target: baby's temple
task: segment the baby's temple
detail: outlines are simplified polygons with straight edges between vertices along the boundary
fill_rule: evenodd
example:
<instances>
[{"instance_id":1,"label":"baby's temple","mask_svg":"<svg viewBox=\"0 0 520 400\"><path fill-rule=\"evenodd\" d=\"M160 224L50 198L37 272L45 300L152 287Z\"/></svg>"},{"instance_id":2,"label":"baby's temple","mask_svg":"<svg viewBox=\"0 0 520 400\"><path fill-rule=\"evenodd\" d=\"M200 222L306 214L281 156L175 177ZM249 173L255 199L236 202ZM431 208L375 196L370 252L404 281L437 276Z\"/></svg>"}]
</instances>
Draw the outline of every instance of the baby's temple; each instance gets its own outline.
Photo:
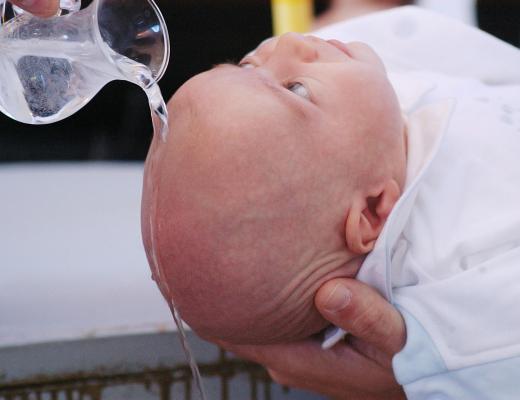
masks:
<instances>
[{"instance_id":1,"label":"baby's temple","mask_svg":"<svg viewBox=\"0 0 520 400\"><path fill-rule=\"evenodd\" d=\"M5 278L3 289L5 324L0 330L0 400L45 399L305 399L392 400L402 399L503 400L519 397L520 323L517 313L520 248L520 52L512 37L488 27L489 2L462 0L452 2L355 0L273 0L269 6L238 4L156 4L151 0L95 0L86 7L77 2L13 1L4 5L0 36L1 55L0 106L6 125L0 160ZM197 6L223 18L228 9L233 30L206 20ZM30 139L25 149L10 132L17 129ZM267 32L247 23L252 18L268 23ZM207 36L217 31L222 50ZM197 43L191 26L197 26L203 41ZM519 7L504 5L512 15L520 15ZM76 134L69 144L60 129ZM170 34L175 40L170 67ZM184 25L171 16L185 15Z\"/></svg>"}]
</instances>

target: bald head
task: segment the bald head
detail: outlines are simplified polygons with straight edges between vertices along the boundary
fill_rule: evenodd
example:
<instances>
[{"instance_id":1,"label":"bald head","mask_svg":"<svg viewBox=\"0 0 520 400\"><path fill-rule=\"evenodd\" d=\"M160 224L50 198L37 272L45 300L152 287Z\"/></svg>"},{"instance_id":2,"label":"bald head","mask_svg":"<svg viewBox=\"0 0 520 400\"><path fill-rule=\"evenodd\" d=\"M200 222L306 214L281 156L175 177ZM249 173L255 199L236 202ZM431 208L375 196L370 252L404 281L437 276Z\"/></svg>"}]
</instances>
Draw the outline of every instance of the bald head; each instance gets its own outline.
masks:
<instances>
[{"instance_id":1,"label":"bald head","mask_svg":"<svg viewBox=\"0 0 520 400\"><path fill-rule=\"evenodd\" d=\"M145 180L153 183L145 186L143 201L143 232L148 254L154 247L155 257L163 272L161 277L182 317L193 329L206 338L238 343L273 343L305 337L322 329L326 324L313 306L314 293L326 280L339 276L354 276L363 256L349 250L345 240L345 218L353 197L370 166L351 154L353 148L366 147L372 126L364 116L353 116L343 121L333 119L316 107L310 107L285 89L275 86L269 74L254 74L236 67L224 66L197 76L186 83L169 102L171 131L165 144L154 143L149 156ZM155 227L153 233L146 227L151 220Z\"/></svg>"}]
</instances>

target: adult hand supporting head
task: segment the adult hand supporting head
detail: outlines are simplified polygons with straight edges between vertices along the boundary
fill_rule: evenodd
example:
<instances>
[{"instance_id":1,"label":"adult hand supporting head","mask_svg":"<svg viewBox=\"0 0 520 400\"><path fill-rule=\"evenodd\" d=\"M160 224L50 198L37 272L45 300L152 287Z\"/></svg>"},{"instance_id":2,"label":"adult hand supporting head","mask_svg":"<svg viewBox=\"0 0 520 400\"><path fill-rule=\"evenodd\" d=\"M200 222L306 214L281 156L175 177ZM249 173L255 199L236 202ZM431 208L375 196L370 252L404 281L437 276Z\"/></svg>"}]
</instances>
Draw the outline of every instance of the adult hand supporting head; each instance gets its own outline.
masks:
<instances>
[{"instance_id":1,"label":"adult hand supporting head","mask_svg":"<svg viewBox=\"0 0 520 400\"><path fill-rule=\"evenodd\" d=\"M317 308L327 320L351 333L347 342L341 342L329 350L322 350L320 342L312 339L285 344L258 346L243 346L220 344L229 350L244 358L252 360L265 366L274 380L283 385L301 388L339 399L360 400L388 400L405 399L404 392L395 380L391 366L391 358L404 346L406 333L404 322L399 312L373 289L356 280L339 278L329 281L320 288L315 298Z\"/></svg>"},{"instance_id":2,"label":"adult hand supporting head","mask_svg":"<svg viewBox=\"0 0 520 400\"><path fill-rule=\"evenodd\" d=\"M12 0L13 4L36 16L41 17L50 17L56 15L59 5L59 0Z\"/></svg>"}]
</instances>

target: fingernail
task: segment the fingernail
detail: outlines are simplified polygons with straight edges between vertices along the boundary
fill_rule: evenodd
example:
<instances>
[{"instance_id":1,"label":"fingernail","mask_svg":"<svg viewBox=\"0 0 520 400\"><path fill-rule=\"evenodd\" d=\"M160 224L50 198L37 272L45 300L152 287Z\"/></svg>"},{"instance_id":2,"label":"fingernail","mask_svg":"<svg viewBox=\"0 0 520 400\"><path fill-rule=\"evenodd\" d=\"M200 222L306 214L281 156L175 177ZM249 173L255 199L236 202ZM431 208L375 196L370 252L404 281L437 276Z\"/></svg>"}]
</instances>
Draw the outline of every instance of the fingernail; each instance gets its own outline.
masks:
<instances>
[{"instance_id":1,"label":"fingernail","mask_svg":"<svg viewBox=\"0 0 520 400\"><path fill-rule=\"evenodd\" d=\"M337 312L343 309L350 303L352 295L350 291L341 283L337 283L331 292L325 303L324 307L326 311L331 312Z\"/></svg>"}]
</instances>

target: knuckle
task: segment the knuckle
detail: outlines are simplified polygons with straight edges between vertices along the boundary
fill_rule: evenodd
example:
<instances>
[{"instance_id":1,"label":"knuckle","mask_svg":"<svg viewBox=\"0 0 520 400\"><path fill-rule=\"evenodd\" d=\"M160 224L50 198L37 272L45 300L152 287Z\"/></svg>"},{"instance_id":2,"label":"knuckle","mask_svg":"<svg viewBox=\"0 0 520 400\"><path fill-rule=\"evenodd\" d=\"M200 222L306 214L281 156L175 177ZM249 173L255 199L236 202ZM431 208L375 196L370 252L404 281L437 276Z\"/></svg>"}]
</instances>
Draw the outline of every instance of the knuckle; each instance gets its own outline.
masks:
<instances>
[{"instance_id":1,"label":"knuckle","mask_svg":"<svg viewBox=\"0 0 520 400\"><path fill-rule=\"evenodd\" d=\"M384 327L385 323L385 316L383 312L377 308L369 307L355 317L352 323L352 330L354 335L362 339L367 339L384 335L385 329Z\"/></svg>"}]
</instances>

